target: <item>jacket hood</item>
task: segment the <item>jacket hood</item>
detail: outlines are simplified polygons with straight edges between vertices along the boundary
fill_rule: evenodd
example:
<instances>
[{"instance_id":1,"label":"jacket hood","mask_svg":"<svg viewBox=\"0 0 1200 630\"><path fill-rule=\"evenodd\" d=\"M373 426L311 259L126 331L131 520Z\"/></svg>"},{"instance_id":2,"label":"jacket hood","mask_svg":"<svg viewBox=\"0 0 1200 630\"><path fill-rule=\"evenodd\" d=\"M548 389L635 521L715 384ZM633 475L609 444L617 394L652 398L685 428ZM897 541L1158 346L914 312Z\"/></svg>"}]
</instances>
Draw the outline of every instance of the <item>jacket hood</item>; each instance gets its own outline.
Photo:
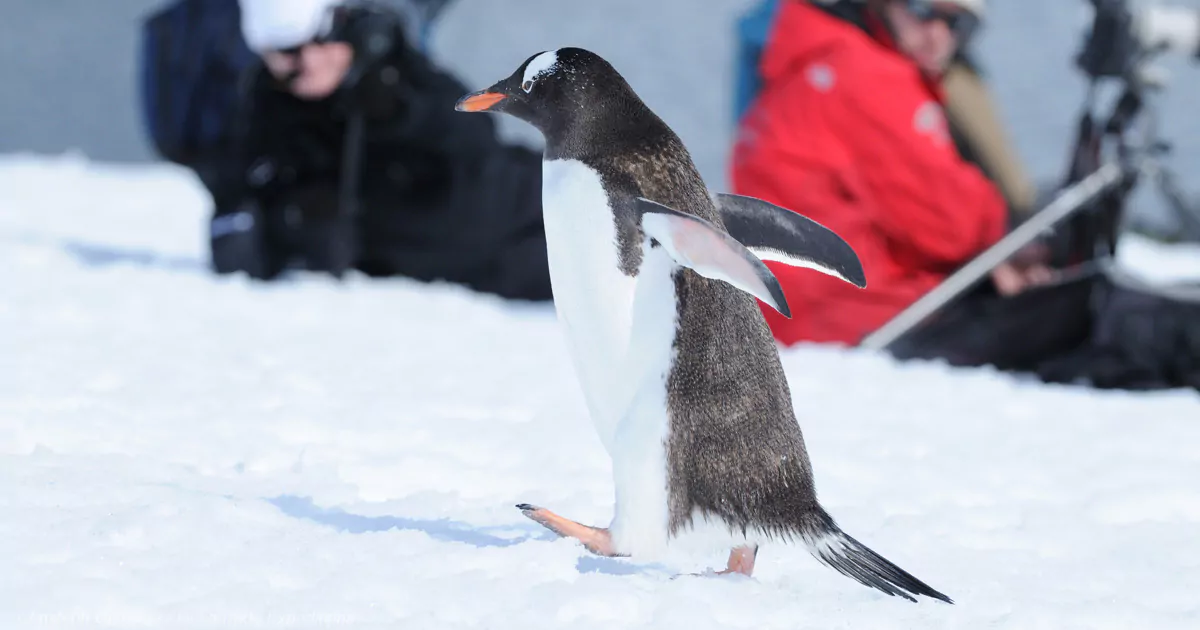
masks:
<instances>
[{"instance_id":1,"label":"jacket hood","mask_svg":"<svg viewBox=\"0 0 1200 630\"><path fill-rule=\"evenodd\" d=\"M859 3L854 3L849 12L842 10L838 15L816 6L812 0L783 0L768 39L760 64L760 75L767 84L785 78L817 57L825 57L841 49L875 49L887 56L889 52L898 59L905 59L904 65L912 65L897 48L889 30L882 20ZM921 75L921 80L934 98L944 101L944 95L938 78Z\"/></svg>"},{"instance_id":2,"label":"jacket hood","mask_svg":"<svg viewBox=\"0 0 1200 630\"><path fill-rule=\"evenodd\" d=\"M827 54L852 40L873 40L872 44L894 49L891 38L883 24L863 7L852 7L853 15L837 16L807 0L784 0L780 5L761 62L760 73L767 82L788 74L798 65L819 55Z\"/></svg>"}]
</instances>

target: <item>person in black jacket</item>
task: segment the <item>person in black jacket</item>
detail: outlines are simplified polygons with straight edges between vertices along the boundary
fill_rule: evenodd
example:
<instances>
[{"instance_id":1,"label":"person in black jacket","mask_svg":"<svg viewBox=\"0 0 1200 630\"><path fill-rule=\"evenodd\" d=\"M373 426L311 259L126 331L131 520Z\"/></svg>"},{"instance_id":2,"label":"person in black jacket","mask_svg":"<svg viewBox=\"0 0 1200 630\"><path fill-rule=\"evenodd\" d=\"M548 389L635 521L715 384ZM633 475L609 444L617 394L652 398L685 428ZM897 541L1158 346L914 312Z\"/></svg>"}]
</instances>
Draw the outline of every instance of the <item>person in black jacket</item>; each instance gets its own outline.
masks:
<instances>
[{"instance_id":1,"label":"person in black jacket","mask_svg":"<svg viewBox=\"0 0 1200 630\"><path fill-rule=\"evenodd\" d=\"M262 61L245 79L244 98L227 154L207 166L200 175L215 204L211 228L212 264L217 273L245 272L258 279L273 279L289 268L323 271L339 276L353 268L371 276L404 276L424 281L447 281L510 299L550 300L551 293L541 212L541 154L531 149L501 142L490 117L461 116L453 105L468 89L414 47L401 14L389 6L333 0L241 0L243 36Z\"/></svg>"}]
</instances>

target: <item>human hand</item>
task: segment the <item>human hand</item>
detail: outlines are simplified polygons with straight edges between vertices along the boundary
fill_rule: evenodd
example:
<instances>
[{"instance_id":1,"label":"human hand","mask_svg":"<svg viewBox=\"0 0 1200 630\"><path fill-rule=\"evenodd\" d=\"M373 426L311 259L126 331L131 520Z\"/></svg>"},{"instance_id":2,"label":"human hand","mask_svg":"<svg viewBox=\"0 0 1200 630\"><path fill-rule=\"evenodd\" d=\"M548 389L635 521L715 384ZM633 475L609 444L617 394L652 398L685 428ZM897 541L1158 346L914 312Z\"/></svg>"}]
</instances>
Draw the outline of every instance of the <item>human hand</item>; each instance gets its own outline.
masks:
<instances>
[{"instance_id":1,"label":"human hand","mask_svg":"<svg viewBox=\"0 0 1200 630\"><path fill-rule=\"evenodd\" d=\"M997 292L1006 297L1018 294L1030 288L1054 282L1059 276L1059 272L1048 265L1050 250L1044 243L1034 242L1017 251L1013 256L993 269L990 275Z\"/></svg>"}]
</instances>

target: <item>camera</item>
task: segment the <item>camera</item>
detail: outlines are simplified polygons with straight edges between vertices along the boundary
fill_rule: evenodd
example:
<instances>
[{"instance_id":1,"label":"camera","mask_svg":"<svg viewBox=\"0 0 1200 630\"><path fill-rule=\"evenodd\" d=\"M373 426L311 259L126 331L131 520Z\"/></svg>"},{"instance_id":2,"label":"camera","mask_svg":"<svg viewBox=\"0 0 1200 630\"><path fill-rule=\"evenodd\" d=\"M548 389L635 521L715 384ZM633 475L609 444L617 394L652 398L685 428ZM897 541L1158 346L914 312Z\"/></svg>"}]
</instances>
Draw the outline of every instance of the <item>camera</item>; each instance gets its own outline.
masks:
<instances>
[{"instance_id":1,"label":"camera","mask_svg":"<svg viewBox=\"0 0 1200 630\"><path fill-rule=\"evenodd\" d=\"M355 50L354 62L344 81L344 87L351 89L385 57L390 54L413 52L412 44L420 26L419 16L411 15L379 0L351 0L334 8L326 40L345 42Z\"/></svg>"},{"instance_id":2,"label":"camera","mask_svg":"<svg viewBox=\"0 0 1200 630\"><path fill-rule=\"evenodd\" d=\"M1132 9L1129 0L1089 0L1094 10L1092 27L1076 60L1078 67L1093 78L1129 78L1137 72L1146 57L1167 52L1200 58L1200 10L1184 7L1153 5Z\"/></svg>"}]
</instances>

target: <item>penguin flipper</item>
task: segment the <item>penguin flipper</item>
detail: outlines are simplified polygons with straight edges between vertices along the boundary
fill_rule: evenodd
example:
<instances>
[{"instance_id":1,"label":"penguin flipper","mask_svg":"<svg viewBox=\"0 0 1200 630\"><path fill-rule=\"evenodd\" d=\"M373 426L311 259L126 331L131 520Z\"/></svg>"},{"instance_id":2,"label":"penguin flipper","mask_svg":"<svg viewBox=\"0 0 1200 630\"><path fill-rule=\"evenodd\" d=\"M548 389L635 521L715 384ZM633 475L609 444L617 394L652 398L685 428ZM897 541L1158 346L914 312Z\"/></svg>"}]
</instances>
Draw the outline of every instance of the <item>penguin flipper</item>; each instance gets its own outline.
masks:
<instances>
[{"instance_id":1,"label":"penguin flipper","mask_svg":"<svg viewBox=\"0 0 1200 630\"><path fill-rule=\"evenodd\" d=\"M790 318L790 309L778 280L760 258L719 227L699 217L681 212L638 196L634 205L644 233L662 246L675 262L707 278L724 281L766 303L786 317Z\"/></svg>"},{"instance_id":2,"label":"penguin flipper","mask_svg":"<svg viewBox=\"0 0 1200 630\"><path fill-rule=\"evenodd\" d=\"M729 234L762 260L778 262L798 267L809 268L839 278L860 288L866 288L866 279L861 263L854 249L832 230L796 212L753 197L726 193L718 193L712 196Z\"/></svg>"}]
</instances>

